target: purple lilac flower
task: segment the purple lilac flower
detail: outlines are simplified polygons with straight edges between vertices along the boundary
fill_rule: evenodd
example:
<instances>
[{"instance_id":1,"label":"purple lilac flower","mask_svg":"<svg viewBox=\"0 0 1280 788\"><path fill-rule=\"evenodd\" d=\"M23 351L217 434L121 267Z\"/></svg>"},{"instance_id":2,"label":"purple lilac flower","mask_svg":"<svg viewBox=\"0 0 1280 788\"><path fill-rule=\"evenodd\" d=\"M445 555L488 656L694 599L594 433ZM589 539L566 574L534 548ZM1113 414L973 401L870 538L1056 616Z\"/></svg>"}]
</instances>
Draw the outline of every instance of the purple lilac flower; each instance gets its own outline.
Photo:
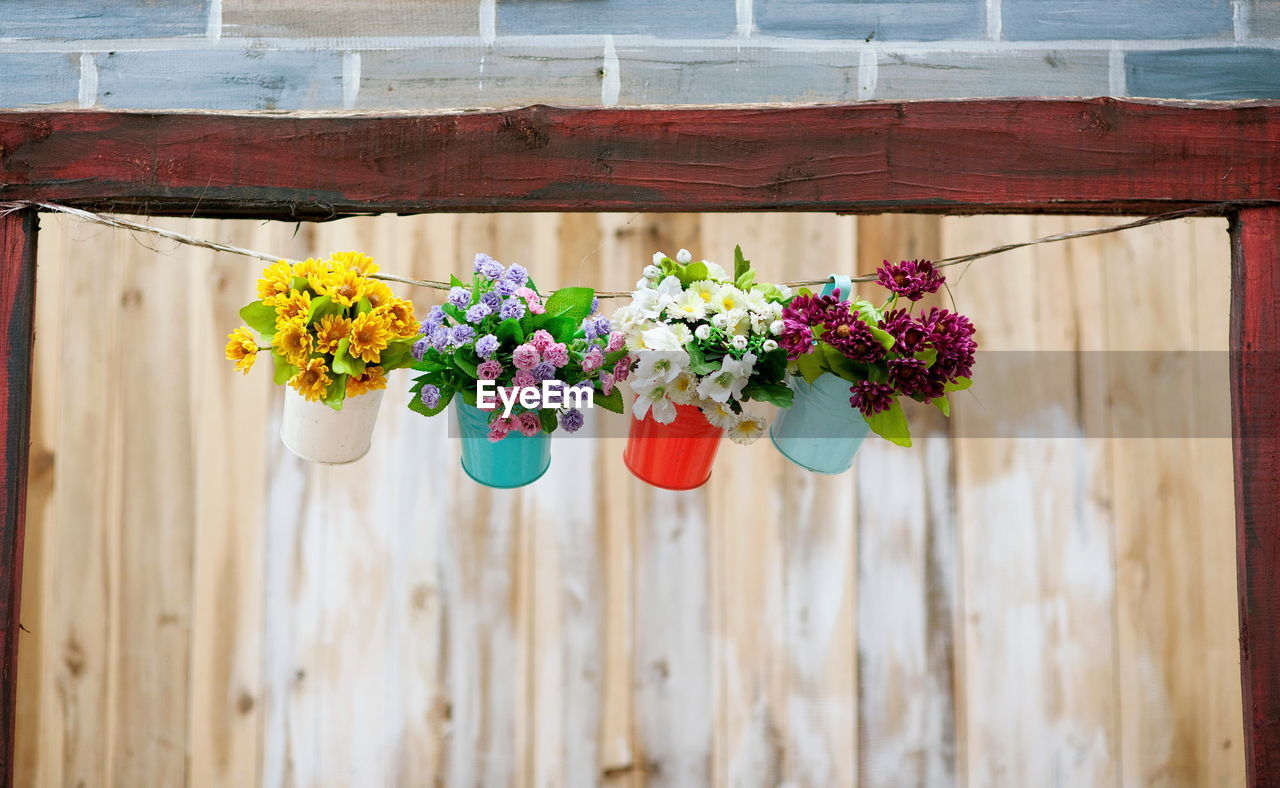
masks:
<instances>
[{"instance_id":1,"label":"purple lilac flower","mask_svg":"<svg viewBox=\"0 0 1280 788\"><path fill-rule=\"evenodd\" d=\"M465 309L470 302L472 294L470 288L455 286L450 289L447 300L451 304L460 309Z\"/></svg>"},{"instance_id":2,"label":"purple lilac flower","mask_svg":"<svg viewBox=\"0 0 1280 788\"><path fill-rule=\"evenodd\" d=\"M439 403L440 397L440 391L437 386L430 384L425 384L419 393L419 398L422 404L431 409L436 408Z\"/></svg>"},{"instance_id":3,"label":"purple lilac flower","mask_svg":"<svg viewBox=\"0 0 1280 788\"><path fill-rule=\"evenodd\" d=\"M502 372L502 365L495 359L490 359L480 363L477 367L477 378L480 380L497 380Z\"/></svg>"},{"instance_id":4,"label":"purple lilac flower","mask_svg":"<svg viewBox=\"0 0 1280 788\"><path fill-rule=\"evenodd\" d=\"M826 330L822 337L823 341L852 360L862 362L875 362L884 356L884 349L871 333L867 325L860 320L857 312L851 313L846 310L833 310L824 322Z\"/></svg>"},{"instance_id":5,"label":"purple lilac flower","mask_svg":"<svg viewBox=\"0 0 1280 788\"><path fill-rule=\"evenodd\" d=\"M473 273L481 273L484 269L485 264L494 258L484 253L476 253L473 262Z\"/></svg>"},{"instance_id":6,"label":"purple lilac flower","mask_svg":"<svg viewBox=\"0 0 1280 788\"><path fill-rule=\"evenodd\" d=\"M502 304L499 313L500 318L504 320L511 319L520 319L524 317L526 309L524 304L518 297L512 297L506 299Z\"/></svg>"},{"instance_id":7,"label":"purple lilac flower","mask_svg":"<svg viewBox=\"0 0 1280 788\"><path fill-rule=\"evenodd\" d=\"M549 380L555 377L556 373L556 368L550 361L543 361L536 364L530 371L534 377L541 381Z\"/></svg>"},{"instance_id":8,"label":"purple lilac flower","mask_svg":"<svg viewBox=\"0 0 1280 788\"><path fill-rule=\"evenodd\" d=\"M499 344L495 335L491 334L487 334L478 340L475 347L477 355L483 359L488 359L492 357L497 350Z\"/></svg>"},{"instance_id":9,"label":"purple lilac flower","mask_svg":"<svg viewBox=\"0 0 1280 788\"><path fill-rule=\"evenodd\" d=\"M597 313L599 309L599 300L600 300L598 296L594 296L591 303L590 308L590 314L593 315Z\"/></svg>"},{"instance_id":10,"label":"purple lilac flower","mask_svg":"<svg viewBox=\"0 0 1280 788\"><path fill-rule=\"evenodd\" d=\"M423 331L425 334L429 327L439 326L444 324L446 315L440 305L433 305L427 317L423 323Z\"/></svg>"},{"instance_id":11,"label":"purple lilac flower","mask_svg":"<svg viewBox=\"0 0 1280 788\"><path fill-rule=\"evenodd\" d=\"M443 325L432 328L426 337L429 341L432 347L442 351L448 349L451 333L448 327Z\"/></svg>"},{"instance_id":12,"label":"purple lilac flower","mask_svg":"<svg viewBox=\"0 0 1280 788\"><path fill-rule=\"evenodd\" d=\"M577 409L570 409L560 412L559 417L560 426L567 432L572 433L578 431L583 426L585 419L583 413Z\"/></svg>"},{"instance_id":13,"label":"purple lilac flower","mask_svg":"<svg viewBox=\"0 0 1280 788\"><path fill-rule=\"evenodd\" d=\"M568 350L564 343L557 342L547 346L543 353L545 359L557 368L566 366L569 362L569 355Z\"/></svg>"},{"instance_id":14,"label":"purple lilac flower","mask_svg":"<svg viewBox=\"0 0 1280 788\"><path fill-rule=\"evenodd\" d=\"M528 272L524 267L518 264L512 264L508 269L505 278L516 284L517 288L524 286L528 280Z\"/></svg>"},{"instance_id":15,"label":"purple lilac flower","mask_svg":"<svg viewBox=\"0 0 1280 788\"><path fill-rule=\"evenodd\" d=\"M501 296L511 296L519 289L520 285L505 276L495 282L493 291Z\"/></svg>"},{"instance_id":16,"label":"purple lilac flower","mask_svg":"<svg viewBox=\"0 0 1280 788\"><path fill-rule=\"evenodd\" d=\"M482 302L478 302L467 310L465 317L468 322L477 324L490 315L492 311L488 305Z\"/></svg>"},{"instance_id":17,"label":"purple lilac flower","mask_svg":"<svg viewBox=\"0 0 1280 788\"><path fill-rule=\"evenodd\" d=\"M490 308L491 312L497 312L501 304L502 298L497 292L490 290L481 296L480 301Z\"/></svg>"},{"instance_id":18,"label":"purple lilac flower","mask_svg":"<svg viewBox=\"0 0 1280 788\"><path fill-rule=\"evenodd\" d=\"M462 347L469 343L474 339L475 333L474 329L468 325L459 325L454 327L450 330L449 343L455 348Z\"/></svg>"},{"instance_id":19,"label":"purple lilac flower","mask_svg":"<svg viewBox=\"0 0 1280 788\"><path fill-rule=\"evenodd\" d=\"M499 279L505 272L504 266L499 262L490 256L482 253L478 253L475 258L473 267L475 272L494 280Z\"/></svg>"},{"instance_id":20,"label":"purple lilac flower","mask_svg":"<svg viewBox=\"0 0 1280 788\"><path fill-rule=\"evenodd\" d=\"M853 384L850 388L850 405L859 409L865 417L889 410L892 406L894 401L893 387L885 383L880 383L864 380Z\"/></svg>"},{"instance_id":21,"label":"purple lilac flower","mask_svg":"<svg viewBox=\"0 0 1280 788\"><path fill-rule=\"evenodd\" d=\"M930 260L906 260L893 265L885 259L877 272L877 282L887 289L912 301L919 301L925 294L937 292L945 280L934 268Z\"/></svg>"},{"instance_id":22,"label":"purple lilac flower","mask_svg":"<svg viewBox=\"0 0 1280 788\"><path fill-rule=\"evenodd\" d=\"M411 352L412 356L417 360L421 361L425 355L426 351L433 346L428 338L424 337L415 342L412 347Z\"/></svg>"},{"instance_id":23,"label":"purple lilac flower","mask_svg":"<svg viewBox=\"0 0 1280 788\"><path fill-rule=\"evenodd\" d=\"M539 355L537 349L531 344L526 343L517 346L513 352L513 363L517 369L526 370L532 369L539 361Z\"/></svg>"},{"instance_id":24,"label":"purple lilac flower","mask_svg":"<svg viewBox=\"0 0 1280 788\"><path fill-rule=\"evenodd\" d=\"M602 371L599 376L599 379L602 393L606 396L608 396L612 393L615 383L614 375L610 372L606 371Z\"/></svg>"}]
</instances>

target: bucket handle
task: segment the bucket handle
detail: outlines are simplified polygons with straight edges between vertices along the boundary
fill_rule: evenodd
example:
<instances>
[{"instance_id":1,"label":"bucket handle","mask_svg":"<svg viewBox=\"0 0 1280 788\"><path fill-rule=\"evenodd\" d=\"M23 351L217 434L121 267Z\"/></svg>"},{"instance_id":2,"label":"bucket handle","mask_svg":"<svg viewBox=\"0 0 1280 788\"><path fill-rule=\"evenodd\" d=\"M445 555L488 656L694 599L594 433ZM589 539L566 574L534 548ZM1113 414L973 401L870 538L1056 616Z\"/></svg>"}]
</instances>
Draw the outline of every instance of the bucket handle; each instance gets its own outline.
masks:
<instances>
[{"instance_id":1,"label":"bucket handle","mask_svg":"<svg viewBox=\"0 0 1280 788\"><path fill-rule=\"evenodd\" d=\"M852 292L852 282L849 276L833 274L829 277L821 292L823 296L831 295L836 288L840 289L839 299L841 302L848 301Z\"/></svg>"}]
</instances>

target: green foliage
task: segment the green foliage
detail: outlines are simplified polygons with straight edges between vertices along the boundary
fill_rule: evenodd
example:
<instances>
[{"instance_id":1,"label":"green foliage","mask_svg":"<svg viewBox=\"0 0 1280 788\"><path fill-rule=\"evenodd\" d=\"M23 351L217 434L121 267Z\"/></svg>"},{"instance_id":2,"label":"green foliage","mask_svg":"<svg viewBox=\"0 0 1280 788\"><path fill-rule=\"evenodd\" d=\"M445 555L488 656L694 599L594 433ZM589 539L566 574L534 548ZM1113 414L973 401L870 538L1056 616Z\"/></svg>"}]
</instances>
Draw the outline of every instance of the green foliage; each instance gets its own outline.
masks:
<instances>
[{"instance_id":1,"label":"green foliage","mask_svg":"<svg viewBox=\"0 0 1280 788\"><path fill-rule=\"evenodd\" d=\"M623 398L620 389L615 387L608 396L604 395L597 392L593 400L595 405L615 413L621 414L624 410Z\"/></svg>"},{"instance_id":2,"label":"green foliage","mask_svg":"<svg viewBox=\"0 0 1280 788\"><path fill-rule=\"evenodd\" d=\"M416 338L399 338L391 341L380 355L379 365L386 372L405 367L413 362L412 347L416 340Z\"/></svg>"},{"instance_id":3,"label":"green foliage","mask_svg":"<svg viewBox=\"0 0 1280 788\"><path fill-rule=\"evenodd\" d=\"M295 276L291 280L290 285L291 289L299 292L299 293L307 291L309 288L308 278Z\"/></svg>"},{"instance_id":4,"label":"green foliage","mask_svg":"<svg viewBox=\"0 0 1280 788\"><path fill-rule=\"evenodd\" d=\"M750 383L743 388L743 397L747 399L764 402L784 408L791 407L793 400L793 392L787 385L779 383Z\"/></svg>"},{"instance_id":5,"label":"green foliage","mask_svg":"<svg viewBox=\"0 0 1280 788\"><path fill-rule=\"evenodd\" d=\"M557 418L555 408L547 408L538 411L538 415L543 432L550 433L554 431L557 425Z\"/></svg>"},{"instance_id":6,"label":"green foliage","mask_svg":"<svg viewBox=\"0 0 1280 788\"><path fill-rule=\"evenodd\" d=\"M972 386L972 380L965 377L961 377L952 382L945 384L944 391L949 392L967 390Z\"/></svg>"},{"instance_id":7,"label":"green foliage","mask_svg":"<svg viewBox=\"0 0 1280 788\"><path fill-rule=\"evenodd\" d=\"M912 446L907 420L905 414L895 398L892 407L888 410L865 418L872 431L897 445L908 447Z\"/></svg>"},{"instance_id":8,"label":"green foliage","mask_svg":"<svg viewBox=\"0 0 1280 788\"><path fill-rule=\"evenodd\" d=\"M950 407L948 398L944 395L930 400L930 403L938 409L944 416L949 417L950 415Z\"/></svg>"},{"instance_id":9,"label":"green foliage","mask_svg":"<svg viewBox=\"0 0 1280 788\"><path fill-rule=\"evenodd\" d=\"M796 362L797 370L808 384L812 384L822 375L827 371L823 364L820 353L815 353L811 352L801 356Z\"/></svg>"},{"instance_id":10,"label":"green foliage","mask_svg":"<svg viewBox=\"0 0 1280 788\"><path fill-rule=\"evenodd\" d=\"M414 393L408 405L409 409L424 416L430 417L442 412L450 403L455 393L453 388L440 387L440 399L435 408L428 408L419 398L416 393L429 381L420 378L414 389Z\"/></svg>"},{"instance_id":11,"label":"green foliage","mask_svg":"<svg viewBox=\"0 0 1280 788\"><path fill-rule=\"evenodd\" d=\"M273 360L274 369L273 373L275 385L283 385L287 384L289 380L297 374L299 370L295 365L291 364L278 354L272 351L270 354Z\"/></svg>"},{"instance_id":12,"label":"green foliage","mask_svg":"<svg viewBox=\"0 0 1280 788\"><path fill-rule=\"evenodd\" d=\"M453 361L455 366L466 376L472 379L477 378L477 368L479 361L472 350L468 349L460 349L452 355Z\"/></svg>"},{"instance_id":13,"label":"green foliage","mask_svg":"<svg viewBox=\"0 0 1280 788\"><path fill-rule=\"evenodd\" d=\"M341 314L345 311L342 306L334 302L330 297L326 295L312 300L309 309L307 319L307 324L310 325L318 321L323 317L327 315L337 315Z\"/></svg>"},{"instance_id":14,"label":"green foliage","mask_svg":"<svg viewBox=\"0 0 1280 788\"><path fill-rule=\"evenodd\" d=\"M509 318L500 322L496 330L495 335L501 343L513 342L518 344L524 341L524 332L520 324L520 321L514 318Z\"/></svg>"},{"instance_id":15,"label":"green foliage","mask_svg":"<svg viewBox=\"0 0 1280 788\"><path fill-rule=\"evenodd\" d=\"M851 308L859 313L859 318L870 326L874 327L883 320L883 314L879 309L869 302L859 298L858 300L851 302Z\"/></svg>"},{"instance_id":16,"label":"green foliage","mask_svg":"<svg viewBox=\"0 0 1280 788\"><path fill-rule=\"evenodd\" d=\"M914 353L914 358L924 362L926 366L931 368L937 360L937 351L933 347Z\"/></svg>"},{"instance_id":17,"label":"green foliage","mask_svg":"<svg viewBox=\"0 0 1280 788\"><path fill-rule=\"evenodd\" d=\"M247 325L265 336L273 335L275 331L275 322L277 314L275 307L264 304L260 299L243 307L239 313Z\"/></svg>"},{"instance_id":18,"label":"green foliage","mask_svg":"<svg viewBox=\"0 0 1280 788\"><path fill-rule=\"evenodd\" d=\"M466 322L465 317L465 313L451 303L446 303L441 305L442 311L457 323L461 324Z\"/></svg>"},{"instance_id":19,"label":"green foliage","mask_svg":"<svg viewBox=\"0 0 1280 788\"><path fill-rule=\"evenodd\" d=\"M356 304L356 315L362 315L371 312L373 308L371 303L366 297L361 297Z\"/></svg>"},{"instance_id":20,"label":"green foliage","mask_svg":"<svg viewBox=\"0 0 1280 788\"><path fill-rule=\"evenodd\" d=\"M739 281L747 272L751 270L751 264L749 260L745 258L744 254L740 245L736 245L734 252L734 268L733 275L735 282Z\"/></svg>"},{"instance_id":21,"label":"green foliage","mask_svg":"<svg viewBox=\"0 0 1280 788\"><path fill-rule=\"evenodd\" d=\"M555 291L547 300L545 304L546 313L549 322L561 317L569 318L574 324L575 330L577 325L590 314L591 304L594 298L594 289L587 287L567 287Z\"/></svg>"},{"instance_id":22,"label":"green foliage","mask_svg":"<svg viewBox=\"0 0 1280 788\"><path fill-rule=\"evenodd\" d=\"M338 345L334 357L332 368L335 373L360 376L365 371L366 363L359 359L352 357L349 353L349 338L343 338Z\"/></svg>"},{"instance_id":23,"label":"green foliage","mask_svg":"<svg viewBox=\"0 0 1280 788\"><path fill-rule=\"evenodd\" d=\"M709 276L709 271L705 263L701 261L696 261L683 266L677 275L682 283L685 287L699 281L707 280Z\"/></svg>"},{"instance_id":24,"label":"green foliage","mask_svg":"<svg viewBox=\"0 0 1280 788\"><path fill-rule=\"evenodd\" d=\"M558 342L567 343L571 341L581 322L580 318L576 319L569 316L557 316L546 321L543 327Z\"/></svg>"},{"instance_id":25,"label":"green foliage","mask_svg":"<svg viewBox=\"0 0 1280 788\"><path fill-rule=\"evenodd\" d=\"M860 372L853 362L837 350L829 345L823 343L818 345L823 357L824 366L839 377L852 382L864 379L865 375Z\"/></svg>"},{"instance_id":26,"label":"green foliage","mask_svg":"<svg viewBox=\"0 0 1280 788\"><path fill-rule=\"evenodd\" d=\"M689 371L697 375L704 375L712 372L718 369L718 365L707 360L702 350L695 342L691 342L685 347L690 357Z\"/></svg>"},{"instance_id":27,"label":"green foliage","mask_svg":"<svg viewBox=\"0 0 1280 788\"><path fill-rule=\"evenodd\" d=\"M334 379L327 390L325 396L322 401L326 405L336 411L340 411L346 396L346 389L347 375L343 374L338 374Z\"/></svg>"},{"instance_id":28,"label":"green foliage","mask_svg":"<svg viewBox=\"0 0 1280 788\"><path fill-rule=\"evenodd\" d=\"M886 351L891 350L897 340L890 334L877 326L872 325L867 327L871 333Z\"/></svg>"}]
</instances>

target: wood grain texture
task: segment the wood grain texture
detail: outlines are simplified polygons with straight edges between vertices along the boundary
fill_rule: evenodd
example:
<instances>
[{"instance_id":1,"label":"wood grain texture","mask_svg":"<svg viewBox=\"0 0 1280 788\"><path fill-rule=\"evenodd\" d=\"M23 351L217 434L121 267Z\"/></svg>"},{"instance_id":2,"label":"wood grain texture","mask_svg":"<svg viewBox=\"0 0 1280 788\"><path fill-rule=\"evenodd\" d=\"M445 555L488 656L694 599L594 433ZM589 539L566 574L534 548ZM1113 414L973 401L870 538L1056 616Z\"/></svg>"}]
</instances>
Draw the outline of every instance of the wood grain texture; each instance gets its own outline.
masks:
<instances>
[{"instance_id":1,"label":"wood grain texture","mask_svg":"<svg viewBox=\"0 0 1280 788\"><path fill-rule=\"evenodd\" d=\"M1273 209L1243 210L1232 219L1232 279L1231 330L1234 450L1235 463L1241 658L1245 720L1246 767L1251 785L1264 785L1280 771L1280 638L1275 637L1280 615L1280 590L1276 583L1280 550L1280 431L1280 373L1276 372L1280 349L1280 211Z\"/></svg>"},{"instance_id":2,"label":"wood grain texture","mask_svg":"<svg viewBox=\"0 0 1280 788\"><path fill-rule=\"evenodd\" d=\"M1204 105L1088 100L1001 99L962 102L935 101L779 108L687 109L560 109L542 106L499 112L413 116L360 117L257 116L81 112L0 114L0 199L57 201L98 209L145 208L146 213L324 219L361 212L487 211L738 210L1093 213L1148 212L1220 201L1277 199L1268 185L1280 178L1280 106L1266 102Z\"/></svg>"},{"instance_id":3,"label":"wood grain texture","mask_svg":"<svg viewBox=\"0 0 1280 788\"><path fill-rule=\"evenodd\" d=\"M4 364L0 369L0 430L4 437L4 450L0 458L0 780L12 780L15 740L19 629L30 425L32 353L35 312L36 240L38 221L33 211L19 211L0 216L0 324L3 328L6 347Z\"/></svg>"}]
</instances>

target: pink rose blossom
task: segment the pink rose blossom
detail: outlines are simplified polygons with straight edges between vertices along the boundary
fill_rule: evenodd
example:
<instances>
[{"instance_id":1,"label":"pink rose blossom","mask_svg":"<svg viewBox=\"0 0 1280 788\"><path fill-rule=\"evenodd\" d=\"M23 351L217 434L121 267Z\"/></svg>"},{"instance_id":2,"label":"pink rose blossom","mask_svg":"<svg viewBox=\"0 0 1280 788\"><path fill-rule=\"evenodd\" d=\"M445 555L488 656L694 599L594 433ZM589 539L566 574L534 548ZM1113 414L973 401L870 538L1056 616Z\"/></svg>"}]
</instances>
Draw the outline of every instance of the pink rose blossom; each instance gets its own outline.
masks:
<instances>
[{"instance_id":1,"label":"pink rose blossom","mask_svg":"<svg viewBox=\"0 0 1280 788\"><path fill-rule=\"evenodd\" d=\"M610 372L604 371L600 373L599 378L602 392L605 396L609 396L612 392L615 384L614 377Z\"/></svg>"},{"instance_id":2,"label":"pink rose blossom","mask_svg":"<svg viewBox=\"0 0 1280 788\"><path fill-rule=\"evenodd\" d=\"M516 426L520 433L528 437L533 437L541 431L541 423L538 415L533 412L523 412L516 419Z\"/></svg>"},{"instance_id":3,"label":"pink rose blossom","mask_svg":"<svg viewBox=\"0 0 1280 788\"><path fill-rule=\"evenodd\" d=\"M538 387L539 382L535 376L528 370L519 370L514 377L513 383L518 389L526 386Z\"/></svg>"},{"instance_id":4,"label":"pink rose blossom","mask_svg":"<svg viewBox=\"0 0 1280 788\"><path fill-rule=\"evenodd\" d=\"M623 357L616 363L613 371L615 379L619 382L626 381L629 376L632 360L629 355Z\"/></svg>"},{"instance_id":5,"label":"pink rose blossom","mask_svg":"<svg viewBox=\"0 0 1280 788\"><path fill-rule=\"evenodd\" d=\"M516 368L522 370L529 370L536 366L540 359L538 350L531 344L525 343L517 347L513 352L513 362Z\"/></svg>"},{"instance_id":6,"label":"pink rose blossom","mask_svg":"<svg viewBox=\"0 0 1280 788\"><path fill-rule=\"evenodd\" d=\"M606 349L609 352L613 352L623 348L625 341L625 337L621 332L615 331L608 334L608 341Z\"/></svg>"},{"instance_id":7,"label":"pink rose blossom","mask_svg":"<svg viewBox=\"0 0 1280 788\"><path fill-rule=\"evenodd\" d=\"M581 365L584 373L591 373L598 369L603 365L604 359L604 355L599 346L593 346L584 356Z\"/></svg>"},{"instance_id":8,"label":"pink rose blossom","mask_svg":"<svg viewBox=\"0 0 1280 788\"><path fill-rule=\"evenodd\" d=\"M544 329L536 330L527 342L531 345L540 353L545 353L547 349L555 343L553 336Z\"/></svg>"},{"instance_id":9,"label":"pink rose blossom","mask_svg":"<svg viewBox=\"0 0 1280 788\"><path fill-rule=\"evenodd\" d=\"M500 441L506 437L510 431L511 427L511 420L506 418L499 418L489 424L488 435L487 437L490 442L496 442Z\"/></svg>"},{"instance_id":10,"label":"pink rose blossom","mask_svg":"<svg viewBox=\"0 0 1280 788\"><path fill-rule=\"evenodd\" d=\"M532 314L541 314L545 313L545 308L539 295L528 287L522 287L517 290L515 294L520 297L525 299Z\"/></svg>"},{"instance_id":11,"label":"pink rose blossom","mask_svg":"<svg viewBox=\"0 0 1280 788\"><path fill-rule=\"evenodd\" d=\"M477 367L477 377L481 380L496 380L502 372L502 365L495 359L491 359L480 363Z\"/></svg>"},{"instance_id":12,"label":"pink rose blossom","mask_svg":"<svg viewBox=\"0 0 1280 788\"><path fill-rule=\"evenodd\" d=\"M566 345L562 343L553 343L544 350L544 359L549 362L554 366L558 368L566 366L569 362L569 354Z\"/></svg>"}]
</instances>

